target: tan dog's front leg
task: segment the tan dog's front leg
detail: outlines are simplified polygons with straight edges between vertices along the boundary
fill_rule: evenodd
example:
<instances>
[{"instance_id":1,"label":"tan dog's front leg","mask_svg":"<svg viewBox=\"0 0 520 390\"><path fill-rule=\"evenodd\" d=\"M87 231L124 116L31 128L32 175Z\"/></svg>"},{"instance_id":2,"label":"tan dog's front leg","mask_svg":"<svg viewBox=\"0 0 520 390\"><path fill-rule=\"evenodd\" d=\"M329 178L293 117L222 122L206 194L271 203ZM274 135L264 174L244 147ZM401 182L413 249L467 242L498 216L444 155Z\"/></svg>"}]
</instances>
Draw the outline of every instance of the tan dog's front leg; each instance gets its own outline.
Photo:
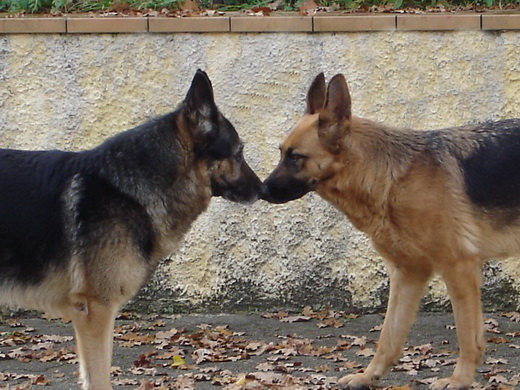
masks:
<instances>
[{"instance_id":1,"label":"tan dog's front leg","mask_svg":"<svg viewBox=\"0 0 520 390\"><path fill-rule=\"evenodd\" d=\"M388 268L390 279L390 296L386 315L376 354L369 365L363 373L350 375L341 378L338 383L341 388L350 389L362 389L374 385L395 362L401 354L403 346L418 309L420 299L424 292L425 287L432 271L421 269L403 268L388 264Z\"/></svg>"},{"instance_id":2,"label":"tan dog's front leg","mask_svg":"<svg viewBox=\"0 0 520 390\"><path fill-rule=\"evenodd\" d=\"M451 377L438 380L430 386L434 390L458 390L471 388L477 367L481 360L485 350L485 341L483 335L483 323L480 293L482 278L481 263L479 259L471 259L456 262L442 275L448 289L454 314L460 353L455 369Z\"/></svg>"},{"instance_id":3,"label":"tan dog's front leg","mask_svg":"<svg viewBox=\"0 0 520 390\"><path fill-rule=\"evenodd\" d=\"M113 344L113 336L114 322L118 307L114 305L106 305L79 294L76 294L73 300L72 319L76 336L77 350L79 361L82 386L83 390L108 390L112 389L110 378L110 374Z\"/></svg>"}]
</instances>

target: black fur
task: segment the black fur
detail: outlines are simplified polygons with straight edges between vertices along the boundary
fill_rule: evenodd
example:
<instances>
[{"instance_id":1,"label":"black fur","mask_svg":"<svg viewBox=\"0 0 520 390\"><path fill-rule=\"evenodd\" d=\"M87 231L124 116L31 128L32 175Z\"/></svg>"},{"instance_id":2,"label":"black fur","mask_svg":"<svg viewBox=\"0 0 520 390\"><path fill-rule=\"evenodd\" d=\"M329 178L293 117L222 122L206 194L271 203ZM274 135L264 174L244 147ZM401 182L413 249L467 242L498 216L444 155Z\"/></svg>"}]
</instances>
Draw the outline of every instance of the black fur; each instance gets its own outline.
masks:
<instances>
[{"instance_id":1,"label":"black fur","mask_svg":"<svg viewBox=\"0 0 520 390\"><path fill-rule=\"evenodd\" d=\"M482 208L504 208L508 209L520 207L520 120L515 119L483 124L478 127L479 136L476 140L478 144L469 157L461 161L467 194L473 203Z\"/></svg>"},{"instance_id":2,"label":"black fur","mask_svg":"<svg viewBox=\"0 0 520 390\"><path fill-rule=\"evenodd\" d=\"M243 145L231 123L220 113L213 99L213 90L208 76L199 69L194 77L186 98L173 112L115 136L93 149L81 152L0 150L0 303L45 311L71 319L75 327L80 374L84 390L109 389L112 331L117 310L135 294L154 270L162 258L172 253L197 217L207 208L212 196L220 196L233 201L250 203L258 199L262 183L243 159Z\"/></svg>"},{"instance_id":3,"label":"black fur","mask_svg":"<svg viewBox=\"0 0 520 390\"><path fill-rule=\"evenodd\" d=\"M23 282L39 283L44 273L44 267L59 265L70 256L66 248L62 221L64 217L60 196L74 173L78 171L76 154L56 151L39 152L0 150L0 197L2 201L0 209L0 271L0 280L15 280Z\"/></svg>"},{"instance_id":4,"label":"black fur","mask_svg":"<svg viewBox=\"0 0 520 390\"><path fill-rule=\"evenodd\" d=\"M154 119L142 125L112 137L94 149L81 152L0 150L0 252L0 283L6 282L37 284L53 269L66 266L73 252L97 243L111 230L111 226L118 222L124 224L144 260L152 253L156 233L151 219L142 203L147 194L158 194L162 197L167 196L174 202L179 168L183 163L187 152L176 127L179 115L186 115L185 122L193 121L195 109L185 102L174 112ZM195 122L202 119L214 121L211 132L203 142L194 144L194 158L210 161L240 158L240 163L246 175L239 183L221 183L212 183L215 197L228 195L234 200L252 199L260 192L261 183L242 157L242 147L238 134L230 122L212 105L211 119L195 117ZM73 179L79 183L72 206L68 204ZM171 228L191 223L172 215ZM179 203L179 208L190 206ZM65 230L73 230L72 236Z\"/></svg>"}]
</instances>

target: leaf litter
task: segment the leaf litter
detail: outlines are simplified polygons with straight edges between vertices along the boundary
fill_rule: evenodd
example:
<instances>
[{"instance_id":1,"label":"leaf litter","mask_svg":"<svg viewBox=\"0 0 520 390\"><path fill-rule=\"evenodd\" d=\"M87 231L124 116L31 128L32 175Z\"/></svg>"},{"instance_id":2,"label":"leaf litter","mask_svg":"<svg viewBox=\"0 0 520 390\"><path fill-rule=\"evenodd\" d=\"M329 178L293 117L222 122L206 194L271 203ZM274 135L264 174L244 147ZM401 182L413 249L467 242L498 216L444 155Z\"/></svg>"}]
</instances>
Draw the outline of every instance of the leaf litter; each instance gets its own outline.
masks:
<instances>
[{"instance_id":1,"label":"leaf litter","mask_svg":"<svg viewBox=\"0 0 520 390\"><path fill-rule=\"evenodd\" d=\"M112 368L113 387L123 389L202 389L219 388L225 390L246 389L336 389L338 378L350 373L361 372L375 353L381 325L373 324L362 332L351 332L349 324L359 316L326 308L316 311L306 306L301 313L275 312L251 317L257 321L269 321L270 335L252 335L235 325L200 322L194 326L176 326L177 317L159 316L142 316L125 312L119 319L113 335L117 362L124 356L124 364ZM0 321L0 388L27 389L38 386L54 388L58 383L77 383L77 361L72 337L67 334L42 334L39 330L41 322L22 319ZM454 326L444 328L446 334L436 341L417 345L407 344L401 357L382 384L383 389L400 389L425 388L437 379L450 374L456 362L456 344L453 340ZM520 386L520 374L510 365L517 361L520 342L520 315L514 311L499 317L486 319L485 325L489 351L507 348L511 352L507 357L488 353L478 371L474 389L491 390L508 390ZM48 370L43 373L27 373L35 362L57 365L54 371ZM290 329L291 333L280 333L279 329ZM18 367L23 363L23 370L3 368ZM390 386L391 383L405 383L404 386Z\"/></svg>"}]
</instances>

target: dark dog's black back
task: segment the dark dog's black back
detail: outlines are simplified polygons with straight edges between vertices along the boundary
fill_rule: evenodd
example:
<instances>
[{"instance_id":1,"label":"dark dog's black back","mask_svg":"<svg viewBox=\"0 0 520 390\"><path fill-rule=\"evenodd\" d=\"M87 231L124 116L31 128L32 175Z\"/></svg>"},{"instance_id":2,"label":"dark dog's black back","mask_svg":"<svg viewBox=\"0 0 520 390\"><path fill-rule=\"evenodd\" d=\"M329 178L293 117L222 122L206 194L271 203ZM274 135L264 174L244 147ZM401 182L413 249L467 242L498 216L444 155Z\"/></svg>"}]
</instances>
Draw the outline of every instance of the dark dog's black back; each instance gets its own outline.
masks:
<instances>
[{"instance_id":1,"label":"dark dog's black back","mask_svg":"<svg viewBox=\"0 0 520 390\"><path fill-rule=\"evenodd\" d=\"M206 209L212 196L220 196L236 202L253 202L258 198L262 183L243 159L243 146L235 129L219 111L214 101L211 83L204 72L198 71L185 99L175 111L111 138L92 150L80 152L0 150L0 299L0 303L50 311L72 319L76 332L81 375L84 389L111 389L109 377L113 323L118 308L135 294L162 258L173 252L197 216Z\"/></svg>"},{"instance_id":2,"label":"dark dog's black back","mask_svg":"<svg viewBox=\"0 0 520 390\"><path fill-rule=\"evenodd\" d=\"M64 241L63 211L59 196L73 176L71 164L78 154L58 151L50 152L39 152L8 150L0 150L0 197L1 201L0 220L0 282L15 281L25 283L37 283L41 281L45 268L51 265L57 265L69 256Z\"/></svg>"},{"instance_id":3,"label":"dark dog's black back","mask_svg":"<svg viewBox=\"0 0 520 390\"><path fill-rule=\"evenodd\" d=\"M95 244L97 234L94 230L101 228L105 220L109 221L113 218L125 220L126 224L134 225L135 243L145 258L150 254L153 240L153 224L136 195L145 188L149 191L163 192L174 182L180 156L176 152L180 147L179 142L172 142L176 138L153 133L160 127L157 123L169 124L167 116L114 137L92 150L80 152L0 150L0 199L2 203L0 218L0 266L2 270L0 281L19 281L23 283L38 284L48 270L65 266L73 251L81 249L74 246L80 237L86 246ZM81 187L75 194L75 200L70 199L72 182ZM166 144L171 146L169 151L160 153ZM76 231L71 235L67 229Z\"/></svg>"}]
</instances>

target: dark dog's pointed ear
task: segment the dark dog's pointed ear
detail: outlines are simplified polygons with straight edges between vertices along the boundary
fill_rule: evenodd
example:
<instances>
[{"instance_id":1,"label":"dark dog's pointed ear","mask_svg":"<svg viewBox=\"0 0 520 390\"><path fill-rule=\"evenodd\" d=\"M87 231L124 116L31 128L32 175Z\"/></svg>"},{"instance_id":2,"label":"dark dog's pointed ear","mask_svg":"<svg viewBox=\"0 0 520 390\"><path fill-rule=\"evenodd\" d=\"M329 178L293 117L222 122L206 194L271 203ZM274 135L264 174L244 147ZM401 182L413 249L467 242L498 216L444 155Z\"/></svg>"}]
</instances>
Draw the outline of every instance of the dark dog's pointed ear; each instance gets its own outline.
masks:
<instances>
[{"instance_id":1,"label":"dark dog's pointed ear","mask_svg":"<svg viewBox=\"0 0 520 390\"><path fill-rule=\"evenodd\" d=\"M185 101L190 109L202 113L208 113L216 110L216 105L214 101L214 96L211 81L205 72L199 69L196 73L192 81L191 86L186 96Z\"/></svg>"},{"instance_id":2,"label":"dark dog's pointed ear","mask_svg":"<svg viewBox=\"0 0 520 390\"><path fill-rule=\"evenodd\" d=\"M307 101L306 113L311 115L316 113L320 111L324 106L326 98L326 89L325 78L323 72L318 74L312 83L307 94L306 103Z\"/></svg>"},{"instance_id":3,"label":"dark dog's pointed ear","mask_svg":"<svg viewBox=\"0 0 520 390\"><path fill-rule=\"evenodd\" d=\"M318 134L321 142L333 153L339 153L341 146L341 142L343 138L348 131L351 117L351 100L346 80L342 74L338 74L333 77L329 83L327 91L327 96L324 108L320 113Z\"/></svg>"}]
</instances>

